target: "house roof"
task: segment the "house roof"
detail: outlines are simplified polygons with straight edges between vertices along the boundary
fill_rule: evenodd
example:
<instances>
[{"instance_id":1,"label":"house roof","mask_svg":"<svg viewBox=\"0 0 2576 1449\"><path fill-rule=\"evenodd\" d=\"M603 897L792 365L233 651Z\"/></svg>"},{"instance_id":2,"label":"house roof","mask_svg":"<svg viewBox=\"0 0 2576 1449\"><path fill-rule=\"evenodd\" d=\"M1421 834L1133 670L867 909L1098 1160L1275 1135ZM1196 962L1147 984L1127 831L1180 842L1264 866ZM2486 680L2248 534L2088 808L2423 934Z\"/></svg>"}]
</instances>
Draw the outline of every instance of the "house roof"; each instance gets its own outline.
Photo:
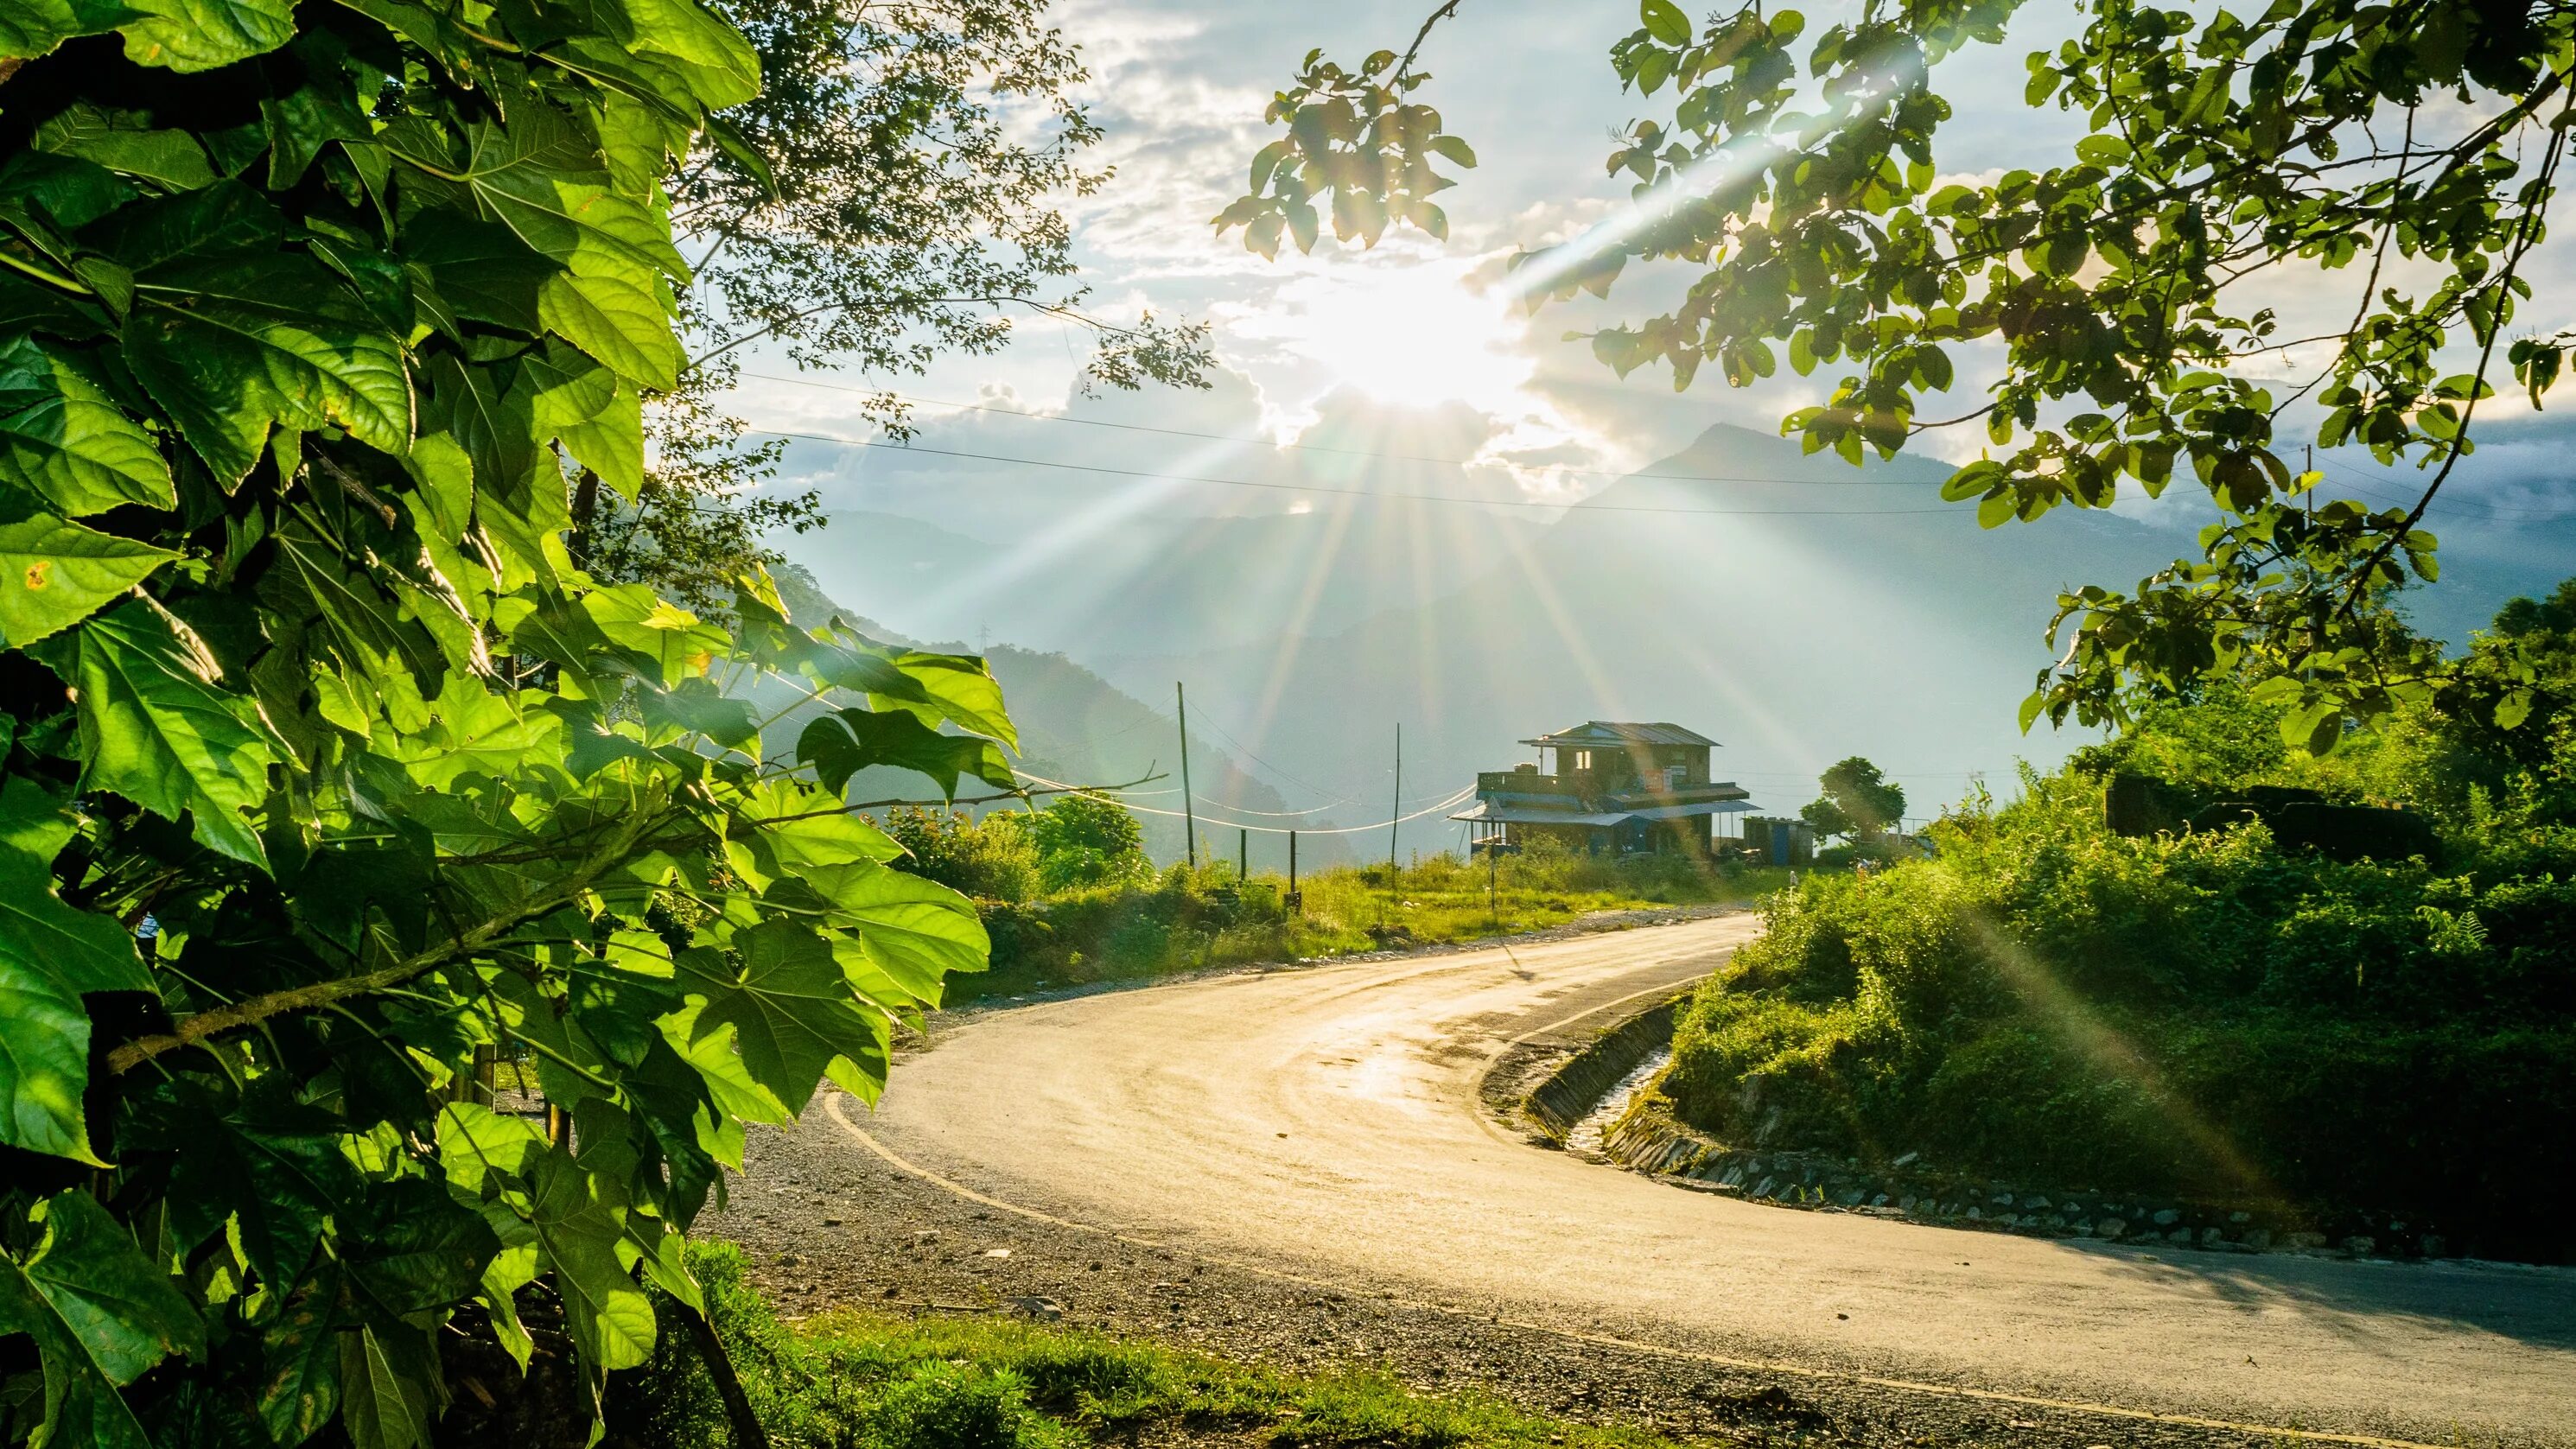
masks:
<instances>
[{"instance_id":1,"label":"house roof","mask_svg":"<svg viewBox=\"0 0 2576 1449\"><path fill-rule=\"evenodd\" d=\"M1631 744L1701 746L1717 747L1716 742L1686 728L1667 722L1608 722L1595 720L1545 736L1519 741L1523 744L1545 748L1613 748Z\"/></svg>"},{"instance_id":2,"label":"house roof","mask_svg":"<svg viewBox=\"0 0 2576 1449\"><path fill-rule=\"evenodd\" d=\"M1534 824L1609 828L1634 820L1656 821L1751 812L1756 807L1746 800L1724 800L1611 812L1581 812L1486 802L1448 817L1452 820L1489 823Z\"/></svg>"}]
</instances>

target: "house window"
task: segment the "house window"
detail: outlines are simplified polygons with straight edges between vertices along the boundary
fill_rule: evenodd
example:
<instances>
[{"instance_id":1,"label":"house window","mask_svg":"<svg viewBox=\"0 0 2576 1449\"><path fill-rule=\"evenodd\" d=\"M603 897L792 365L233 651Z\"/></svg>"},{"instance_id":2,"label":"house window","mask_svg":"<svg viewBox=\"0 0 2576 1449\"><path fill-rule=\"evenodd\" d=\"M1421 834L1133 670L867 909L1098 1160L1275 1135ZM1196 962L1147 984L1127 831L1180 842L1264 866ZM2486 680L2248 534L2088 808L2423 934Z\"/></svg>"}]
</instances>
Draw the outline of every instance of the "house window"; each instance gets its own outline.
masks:
<instances>
[{"instance_id":1,"label":"house window","mask_svg":"<svg viewBox=\"0 0 2576 1449\"><path fill-rule=\"evenodd\" d=\"M1592 759L1591 752L1587 750L1576 751L1575 758L1575 773L1589 773L1592 768Z\"/></svg>"},{"instance_id":2,"label":"house window","mask_svg":"<svg viewBox=\"0 0 2576 1449\"><path fill-rule=\"evenodd\" d=\"M1665 767L1663 773L1664 789L1668 792L1678 791L1688 783L1688 767L1679 765Z\"/></svg>"}]
</instances>

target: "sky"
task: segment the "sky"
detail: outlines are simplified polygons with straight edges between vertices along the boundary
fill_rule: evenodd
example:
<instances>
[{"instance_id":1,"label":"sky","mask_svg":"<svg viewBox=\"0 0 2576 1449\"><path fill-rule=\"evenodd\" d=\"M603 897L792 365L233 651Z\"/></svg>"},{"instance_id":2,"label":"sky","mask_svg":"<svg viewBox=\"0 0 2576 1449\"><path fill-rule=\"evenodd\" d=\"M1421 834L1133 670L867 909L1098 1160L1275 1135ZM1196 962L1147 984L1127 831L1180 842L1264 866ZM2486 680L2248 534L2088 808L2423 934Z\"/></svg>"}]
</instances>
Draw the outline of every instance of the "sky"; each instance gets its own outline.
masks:
<instances>
[{"instance_id":1,"label":"sky","mask_svg":"<svg viewBox=\"0 0 2576 1449\"><path fill-rule=\"evenodd\" d=\"M1835 370L1732 392L1711 371L1680 395L1659 368L1620 381L1566 333L1655 310L1668 277L1528 315L1497 284L1513 251L1562 241L1622 211L1627 183L1603 174L1616 126L1657 106L1621 93L1605 52L1636 23L1623 1L1470 0L1424 47L1431 101L1483 161L1442 198L1453 228L1445 244L1401 229L1369 253L1324 244L1268 262L1207 223L1242 187L1247 160L1267 139L1262 107L1312 46L1352 62L1376 47L1402 49L1427 8L1326 0L1290 7L1151 0L1063 0L1052 16L1090 62L1089 102L1117 177L1092 197L1065 200L1095 314L1122 320L1147 309L1209 322L1219 366L1208 391L1081 396L1072 389L1085 339L1057 322L1029 320L1002 355L944 361L920 378L797 376L776 356L753 357L734 407L758 429L863 439L850 386L887 386L921 401L916 453L796 443L783 485L820 489L827 507L900 513L1001 547L949 590L1003 591L1140 523L1332 513L1366 533L1391 515L1351 496L1389 493L1482 499L1501 508L1414 508L1449 519L1436 545L1415 547L1435 585L1554 516L1552 511L1728 422L1772 433L1787 410L1821 401ZM2496 602L2475 594L2576 573L2576 499L2562 482L2576 400L2537 416L2509 400L2432 515L2454 570L2472 580L2442 619L2455 636ZM2025 53L2071 24L2070 8L2032 6L2004 45L1968 51L1942 64L1936 86L1959 105L1937 158L1945 174L1982 176L2056 161L2078 131L2065 117L2021 108ZM2328 492L2398 503L2410 482L2361 456L2327 458ZM2120 508L2172 533L2177 553L2207 516L2206 501L2177 488L2160 504L2132 498ZM2350 278L2279 290L2288 322L2350 306ZM2576 245L2542 251L2536 309L2576 284ZM1983 439L1965 430L1924 440L1930 454L1954 462L1974 457ZM1954 394L1968 410L1994 362L1969 348ZM1836 506L1886 505L1898 490L1832 489ZM884 620L894 628L955 628L954 613ZM1782 492L1749 487L1726 495L1746 506L1771 506ZM788 550L829 563L830 530ZM1015 640L1080 653L1080 640ZM1838 10L1808 6L1811 34Z\"/></svg>"}]
</instances>

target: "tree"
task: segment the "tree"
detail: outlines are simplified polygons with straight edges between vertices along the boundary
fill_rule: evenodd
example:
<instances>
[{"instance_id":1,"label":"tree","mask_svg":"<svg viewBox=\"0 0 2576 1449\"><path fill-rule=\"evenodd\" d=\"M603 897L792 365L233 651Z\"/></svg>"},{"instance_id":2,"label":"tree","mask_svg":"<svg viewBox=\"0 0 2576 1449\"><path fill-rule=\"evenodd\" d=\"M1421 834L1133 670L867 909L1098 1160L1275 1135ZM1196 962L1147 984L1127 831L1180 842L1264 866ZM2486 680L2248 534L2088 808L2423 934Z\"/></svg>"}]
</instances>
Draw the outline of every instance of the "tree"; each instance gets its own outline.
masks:
<instances>
[{"instance_id":1,"label":"tree","mask_svg":"<svg viewBox=\"0 0 2576 1449\"><path fill-rule=\"evenodd\" d=\"M1091 193L1109 173L1085 162L1102 133L1070 92L1087 78L1077 49L1044 21L1047 0L716 0L715 11L742 29L762 67L761 94L722 111L732 144L696 151L671 175L672 219L691 247L694 284L678 294L689 360L646 409L653 458L633 502L577 489L574 513L591 567L608 577L644 581L700 611L721 612L727 581L751 565L776 566L770 535L824 525L816 495L764 496L756 490L777 472L784 440L756 441L719 400L737 384L745 349L765 343L803 369L850 369L881 381L856 399L856 410L895 437L909 437L911 408L891 384L948 353L989 354L1009 344L1016 312L1040 315L1090 332L1096 345L1082 373L1084 386L1204 385L1205 328L1145 316L1121 325L1087 311L1059 198Z\"/></svg>"},{"instance_id":2,"label":"tree","mask_svg":"<svg viewBox=\"0 0 2576 1449\"><path fill-rule=\"evenodd\" d=\"M642 397L673 387L685 359L673 309L691 274L674 244L661 177L705 148L754 155L721 116L757 90L758 61L738 33L688 0L604 0L584 6L250 0L187 9L15 0L0 32L0 837L0 1094L0 1334L28 1344L0 1361L12 1443L300 1443L336 1426L356 1446L424 1444L441 1399L440 1342L464 1304L523 1365L533 1346L516 1306L538 1277L550 1282L585 1382L644 1359L655 1325L638 1274L696 1310L680 1239L741 1153L747 1121L791 1122L826 1078L866 1097L883 1083L891 1022L914 1018L987 952L971 902L885 864L900 848L843 802L850 774L880 764L1009 786L1010 724L982 663L793 627L757 570L728 580L737 623L719 630L641 586L594 579L566 549L578 478L632 502L643 484ZM571 1130L551 1133L485 1105L477 1063L523 1053ZM788 681L807 722L791 742L741 698L764 681Z\"/></svg>"},{"instance_id":3,"label":"tree","mask_svg":"<svg viewBox=\"0 0 2576 1449\"><path fill-rule=\"evenodd\" d=\"M1789 368L1838 371L1828 402L1790 414L1783 428L1858 465L1940 429L1981 428L1988 450L1945 489L1990 527L2190 481L2211 500L2201 551L2125 591L2088 585L2060 597L2047 667L2021 718L2120 723L2139 698L2170 697L2198 677L2245 677L2283 710L2285 737L2320 752L2342 738L2346 717L2373 719L2461 677L2432 647L2376 617L2389 591L2437 578L2436 538L2422 526L2507 370L2536 408L2559 376L2571 335L2563 308L2522 315L2576 104L2576 10L2438 0L2383 6L2278 0L2250 16L2102 3L2076 38L2028 56L2027 106L2063 112L2082 133L2057 166L1943 181L1975 159L1939 154L1952 107L1935 83L1939 61L2002 41L2014 0L1912 0L1807 34L1801 14L1749 5L1695 25L1672 0L1641 0L1638 27L1608 47L1615 74L1656 112L1626 124L1606 164L1636 179L1633 216L1516 260L1512 287L1533 301L1610 292L1632 262L1678 266L1677 306L1592 336L1595 355L1621 373L1662 363L1682 388L1707 364L1739 388ZM1215 219L1257 251L1316 244L1327 207L1337 239L1372 246L1392 224L1446 235L1435 162L1474 164L1423 97L1418 55L1454 0L1434 10L1403 55L1382 49L1351 70L1313 54L1268 112L1286 131L1253 161L1250 192ZM2406 506L2314 501L2322 476L2292 467L2288 412L2303 402L2319 410L2315 444L2366 446L2381 465L2414 463L2427 477ZM2329 321L2289 327L2283 308L2293 284L2341 282L2349 298ZM1982 405L1941 408L1970 349L2002 358ZM2527 676L2489 678L2496 721L2510 729L2529 712ZM2256 369L2295 371L2276 389Z\"/></svg>"},{"instance_id":4,"label":"tree","mask_svg":"<svg viewBox=\"0 0 2576 1449\"><path fill-rule=\"evenodd\" d=\"M884 829L908 854L894 862L897 868L936 881L972 898L1017 902L1035 894L1039 879L1037 853L1023 815L998 811L979 822L965 810L906 805L894 808L885 816Z\"/></svg>"},{"instance_id":5,"label":"tree","mask_svg":"<svg viewBox=\"0 0 2576 1449\"><path fill-rule=\"evenodd\" d=\"M1802 817L1821 836L1873 837L1901 822L1906 801L1902 787L1885 780L1882 770L1866 759L1854 755L1836 763L1820 776L1821 797L1802 809Z\"/></svg>"},{"instance_id":6,"label":"tree","mask_svg":"<svg viewBox=\"0 0 2576 1449\"><path fill-rule=\"evenodd\" d=\"M1037 849L1040 879L1049 891L1121 883L1142 879L1152 869L1143 847L1143 830L1132 814L1113 800L1090 792L1064 794L1028 818L1028 829Z\"/></svg>"}]
</instances>

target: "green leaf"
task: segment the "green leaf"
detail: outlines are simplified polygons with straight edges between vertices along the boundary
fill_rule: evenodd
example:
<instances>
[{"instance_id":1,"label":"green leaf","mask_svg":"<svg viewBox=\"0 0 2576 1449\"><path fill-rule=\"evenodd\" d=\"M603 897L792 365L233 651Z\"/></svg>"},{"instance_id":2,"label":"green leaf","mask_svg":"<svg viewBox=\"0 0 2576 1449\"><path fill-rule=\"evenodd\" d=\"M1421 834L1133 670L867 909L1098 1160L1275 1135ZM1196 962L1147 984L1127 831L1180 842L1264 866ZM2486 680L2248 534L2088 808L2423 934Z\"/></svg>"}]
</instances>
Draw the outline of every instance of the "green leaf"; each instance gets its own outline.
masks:
<instances>
[{"instance_id":1,"label":"green leaf","mask_svg":"<svg viewBox=\"0 0 2576 1449\"><path fill-rule=\"evenodd\" d=\"M994 738L1015 749L1020 742L1006 711L1000 686L991 674L987 662L980 657L910 651L895 658L894 665L918 690L869 691L876 707L905 707L932 725L945 718L972 732Z\"/></svg>"},{"instance_id":2,"label":"green leaf","mask_svg":"<svg viewBox=\"0 0 2576 1449\"><path fill-rule=\"evenodd\" d=\"M39 151L84 159L113 171L140 177L172 190L188 190L210 185L218 178L201 143L186 130L151 128L145 113L110 110L87 104L74 104L39 125L30 144Z\"/></svg>"},{"instance_id":3,"label":"green leaf","mask_svg":"<svg viewBox=\"0 0 2576 1449\"><path fill-rule=\"evenodd\" d=\"M656 1333L652 1303L617 1256L617 1247L625 1235L622 1209L602 1198L597 1180L558 1148L535 1159L531 1176L532 1197L528 1215L546 1264L554 1271L570 1332L588 1370L594 1375L641 1364L650 1357Z\"/></svg>"},{"instance_id":4,"label":"green leaf","mask_svg":"<svg viewBox=\"0 0 2576 1449\"><path fill-rule=\"evenodd\" d=\"M687 1028L692 1043L729 1031L745 1072L793 1115L801 1113L826 1075L857 1092L883 1079L889 1037L885 1018L859 1009L854 991L827 942L812 929L791 921L773 920L734 935L732 952L697 949L680 953L675 962L677 982L696 1008Z\"/></svg>"},{"instance_id":5,"label":"green leaf","mask_svg":"<svg viewBox=\"0 0 2576 1449\"><path fill-rule=\"evenodd\" d=\"M142 543L105 534L42 513L0 524L0 644L19 648L73 626L139 583L180 555Z\"/></svg>"},{"instance_id":6,"label":"green leaf","mask_svg":"<svg viewBox=\"0 0 2576 1449\"><path fill-rule=\"evenodd\" d=\"M335 1238L354 1284L389 1315L400 1316L440 1309L470 1298L500 1244L481 1216L457 1203L444 1188L420 1177L374 1186L363 1209Z\"/></svg>"},{"instance_id":7,"label":"green leaf","mask_svg":"<svg viewBox=\"0 0 2576 1449\"><path fill-rule=\"evenodd\" d=\"M336 1414L340 1403L338 1327L336 1309L339 1287L337 1274L333 1272L289 1303L261 1333L261 1380L257 1405L259 1418L277 1444L299 1444L314 1435Z\"/></svg>"},{"instance_id":8,"label":"green leaf","mask_svg":"<svg viewBox=\"0 0 2576 1449\"><path fill-rule=\"evenodd\" d=\"M542 325L629 380L658 391L672 388L686 357L672 328L669 311L654 282L621 275L587 274L577 271L549 276L539 290L538 307Z\"/></svg>"},{"instance_id":9,"label":"green leaf","mask_svg":"<svg viewBox=\"0 0 2576 1449\"><path fill-rule=\"evenodd\" d=\"M80 996L89 991L150 990L152 985L127 933L111 918L76 910L56 895L52 864L74 833L73 823L33 780L17 775L0 790L0 1097L9 1110L0 1116L0 1144L99 1165L87 1137L83 1103L92 1025Z\"/></svg>"},{"instance_id":10,"label":"green leaf","mask_svg":"<svg viewBox=\"0 0 2576 1449\"><path fill-rule=\"evenodd\" d=\"M15 0L0 9L0 58L38 58L50 52L64 40L109 31L136 14L124 5L106 0Z\"/></svg>"},{"instance_id":11,"label":"green leaf","mask_svg":"<svg viewBox=\"0 0 2576 1449\"><path fill-rule=\"evenodd\" d=\"M941 735L910 712L848 709L815 719L799 736L797 761L813 767L826 788L838 793L856 772L876 765L913 770L939 781L944 794L954 799L959 778L972 775L1005 790L1017 787L1016 778L998 747L981 737Z\"/></svg>"},{"instance_id":12,"label":"green leaf","mask_svg":"<svg viewBox=\"0 0 2576 1449\"><path fill-rule=\"evenodd\" d=\"M174 1237L190 1247L231 1226L244 1256L265 1282L284 1288L300 1280L328 1221L358 1194L359 1177L342 1150L343 1126L331 1113L296 1101L284 1077L274 1074L255 1079L237 1101L226 1102L200 1080L183 1079L167 1109L144 1111L132 1136L135 1147L173 1154L169 1202Z\"/></svg>"},{"instance_id":13,"label":"green leaf","mask_svg":"<svg viewBox=\"0 0 2576 1449\"><path fill-rule=\"evenodd\" d=\"M126 57L142 65L165 67L182 72L210 70L278 48L293 38L295 31L292 0L127 0L129 7L147 18L123 25Z\"/></svg>"},{"instance_id":14,"label":"green leaf","mask_svg":"<svg viewBox=\"0 0 2576 1449\"><path fill-rule=\"evenodd\" d=\"M852 949L924 1004L937 1004L947 974L983 972L989 962L990 940L972 901L949 887L903 871L868 863L808 867L797 877L858 929L834 944L845 963Z\"/></svg>"},{"instance_id":15,"label":"green leaf","mask_svg":"<svg viewBox=\"0 0 2576 1449\"><path fill-rule=\"evenodd\" d=\"M1686 46L1692 38L1692 27L1686 14L1671 0L1641 0L1640 13L1643 25L1654 39L1668 46Z\"/></svg>"},{"instance_id":16,"label":"green leaf","mask_svg":"<svg viewBox=\"0 0 2576 1449\"><path fill-rule=\"evenodd\" d=\"M445 789L471 773L509 779L531 770L560 766L563 752L562 720L552 713L524 707L517 699L489 690L479 678L453 673L433 704L431 728L398 742L393 752L408 765L413 778L430 789Z\"/></svg>"},{"instance_id":17,"label":"green leaf","mask_svg":"<svg viewBox=\"0 0 2576 1449\"><path fill-rule=\"evenodd\" d=\"M268 770L283 750L255 700L221 683L218 668L196 635L151 599L134 599L90 620L77 633L76 669L69 676L78 693L80 733L84 749L83 787L113 791L168 819L191 817L198 840L238 860L265 866L265 850L242 812L261 806L269 794Z\"/></svg>"},{"instance_id":18,"label":"green leaf","mask_svg":"<svg viewBox=\"0 0 2576 1449\"><path fill-rule=\"evenodd\" d=\"M0 1333L25 1333L33 1339L43 1367L46 1443L101 1449L148 1449L151 1440L117 1391L172 1354L203 1355L204 1326L168 1276L147 1260L125 1228L85 1192L73 1189L43 1201L32 1214L43 1236L25 1260L0 1258Z\"/></svg>"},{"instance_id":19,"label":"green leaf","mask_svg":"<svg viewBox=\"0 0 2576 1449\"><path fill-rule=\"evenodd\" d=\"M372 1324L339 1335L342 1422L355 1449L429 1449L429 1382L419 1365L402 1361L408 1358L426 1358L425 1354L404 1354L401 1341Z\"/></svg>"},{"instance_id":20,"label":"green leaf","mask_svg":"<svg viewBox=\"0 0 2576 1449\"><path fill-rule=\"evenodd\" d=\"M98 228L100 247L136 273L138 302L122 333L125 357L136 376L226 487L236 486L256 463L273 422L310 433L337 427L368 446L398 456L407 452L412 434L412 398L402 341L386 333L344 281L304 254L284 249L283 223L269 204L235 181L121 209Z\"/></svg>"},{"instance_id":21,"label":"green leaf","mask_svg":"<svg viewBox=\"0 0 2576 1449\"><path fill-rule=\"evenodd\" d=\"M27 491L66 517L82 517L132 503L166 510L176 502L170 472L151 436L129 418L102 387L68 359L22 335L0 340L0 480Z\"/></svg>"}]
</instances>

